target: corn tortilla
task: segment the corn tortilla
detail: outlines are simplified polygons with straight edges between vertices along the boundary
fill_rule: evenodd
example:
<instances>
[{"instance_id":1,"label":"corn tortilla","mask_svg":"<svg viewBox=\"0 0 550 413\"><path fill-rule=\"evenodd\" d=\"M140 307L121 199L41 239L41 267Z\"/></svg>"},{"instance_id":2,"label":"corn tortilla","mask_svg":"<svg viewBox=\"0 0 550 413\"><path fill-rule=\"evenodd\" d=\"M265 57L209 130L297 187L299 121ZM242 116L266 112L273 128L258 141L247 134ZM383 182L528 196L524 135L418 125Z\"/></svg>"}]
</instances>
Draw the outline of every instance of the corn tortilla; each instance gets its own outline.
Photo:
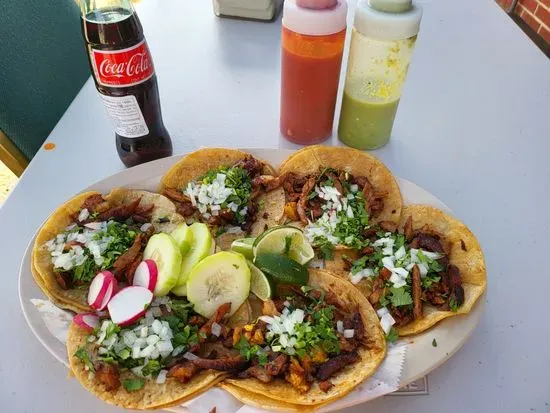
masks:
<instances>
[{"instance_id":1,"label":"corn tortilla","mask_svg":"<svg viewBox=\"0 0 550 413\"><path fill-rule=\"evenodd\" d=\"M130 392L126 390L121 385L116 391L107 391L103 384L91 377L83 362L73 355L78 349L86 344L88 332L72 323L69 329L67 343L67 348L70 367L75 377L85 389L89 391L102 400L110 404L129 409L135 409L140 410L165 408L177 405L197 396L223 379L225 373L211 370L204 370L193 377L189 383L183 383L171 378L167 378L165 383L157 384L154 379L148 379L142 389ZM121 381L127 378L135 378L132 372L124 371L120 375Z\"/></svg>"},{"instance_id":2,"label":"corn tortilla","mask_svg":"<svg viewBox=\"0 0 550 413\"><path fill-rule=\"evenodd\" d=\"M333 147L316 145L304 148L291 155L281 165L279 169L280 174L293 172L301 176L318 173L321 168L330 167L346 171L357 176L366 176L376 191L388 193L384 200L384 208L382 212L371 219L372 224L383 221L399 222L403 203L401 193L398 185L390 170L377 158L365 152L354 149L341 147Z\"/></svg>"},{"instance_id":3,"label":"corn tortilla","mask_svg":"<svg viewBox=\"0 0 550 413\"><path fill-rule=\"evenodd\" d=\"M159 192L166 188L176 189L180 190L186 188L189 182L196 180L205 175L208 171L222 167L230 167L250 155L247 153L236 149L218 148L203 148L188 154L171 167L162 177ZM263 232L266 228L278 225L283 217L284 201L285 201L283 188L278 188L263 195L260 199L260 205L264 206L258 211L256 219L251 228L251 236L256 236ZM230 234L226 233L216 238L216 243L220 249L225 250L229 249L231 242L235 239L242 237L242 234ZM275 169L263 160L264 166L262 175L276 175Z\"/></svg>"},{"instance_id":4,"label":"corn tortilla","mask_svg":"<svg viewBox=\"0 0 550 413\"><path fill-rule=\"evenodd\" d=\"M437 208L425 205L409 205L404 208L400 224L400 228L402 229L408 217L412 216L413 230L419 229L425 226L443 235L443 240L450 245L449 262L459 268L463 284L465 300L456 312L439 310L431 305L423 304L424 317L396 329L401 337L420 333L428 329L440 321L446 318L469 313L478 299L485 292L487 283L485 261L479 242L467 226L455 218Z\"/></svg>"},{"instance_id":5,"label":"corn tortilla","mask_svg":"<svg viewBox=\"0 0 550 413\"><path fill-rule=\"evenodd\" d=\"M77 195L62 205L48 218L39 231L36 237L32 253L32 268L33 276L38 285L47 296L54 299L58 306L78 312L92 311L87 302L88 286L84 285L65 290L60 287L56 280L54 269L51 260L51 255L45 243L60 233L68 226L73 223L71 215L79 212L85 199L99 192L90 191ZM161 195L145 191L132 190L121 188L115 188L104 198L112 205L122 205L130 203L136 199L141 197L140 206L144 207L152 204L154 207L151 214L153 222L159 218L168 218L168 222L162 223L154 223L157 230L169 231L176 224L183 221L183 217L176 213L176 209L173 203L167 198Z\"/></svg>"},{"instance_id":6,"label":"corn tortilla","mask_svg":"<svg viewBox=\"0 0 550 413\"><path fill-rule=\"evenodd\" d=\"M368 346L357 349L361 360L347 367L332 377L331 382L335 385L326 393L320 390L318 382L315 382L309 391L302 394L283 379L278 378L270 383L263 383L253 378L241 379L226 379L225 383L231 385L231 392L238 398L244 400L250 399L250 393L256 394L255 399L265 398L264 402L265 406L281 403L301 406L302 410L306 406L316 406L336 400L344 396L365 380L372 376L383 360L386 353L386 341L376 313L365 297L347 281L340 278L324 270L311 270L308 285L320 287L325 290L334 293L350 312L358 308L361 314L365 328L365 334L369 339Z\"/></svg>"}]
</instances>

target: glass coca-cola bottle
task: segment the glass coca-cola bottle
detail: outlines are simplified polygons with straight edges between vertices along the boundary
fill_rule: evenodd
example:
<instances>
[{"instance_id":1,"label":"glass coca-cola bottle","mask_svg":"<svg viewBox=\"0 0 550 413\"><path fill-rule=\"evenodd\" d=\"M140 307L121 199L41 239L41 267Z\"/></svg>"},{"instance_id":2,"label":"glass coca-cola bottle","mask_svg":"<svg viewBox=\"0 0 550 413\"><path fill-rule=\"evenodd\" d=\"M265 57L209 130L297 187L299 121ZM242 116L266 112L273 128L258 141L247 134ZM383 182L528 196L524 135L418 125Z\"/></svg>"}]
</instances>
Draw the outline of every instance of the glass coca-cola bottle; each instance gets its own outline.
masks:
<instances>
[{"instance_id":1,"label":"glass coca-cola bottle","mask_svg":"<svg viewBox=\"0 0 550 413\"><path fill-rule=\"evenodd\" d=\"M172 155L172 142L163 122L156 74L150 52L143 34L142 26L130 0L80 0L82 27L83 35L86 42L89 60L96 86L108 114L113 121L115 130L117 151L123 163L128 167L141 163Z\"/></svg>"}]
</instances>

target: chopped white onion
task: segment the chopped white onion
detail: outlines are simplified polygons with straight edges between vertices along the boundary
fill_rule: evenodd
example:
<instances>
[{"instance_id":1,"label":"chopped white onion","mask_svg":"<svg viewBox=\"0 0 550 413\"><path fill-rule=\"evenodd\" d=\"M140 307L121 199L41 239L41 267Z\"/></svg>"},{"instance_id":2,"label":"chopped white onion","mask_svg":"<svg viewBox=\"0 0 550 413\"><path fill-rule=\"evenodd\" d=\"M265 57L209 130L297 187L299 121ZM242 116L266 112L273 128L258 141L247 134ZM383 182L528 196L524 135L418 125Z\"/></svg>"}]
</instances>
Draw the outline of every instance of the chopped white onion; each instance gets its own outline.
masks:
<instances>
[{"instance_id":1,"label":"chopped white onion","mask_svg":"<svg viewBox=\"0 0 550 413\"><path fill-rule=\"evenodd\" d=\"M90 215L89 212L87 208L85 208L81 210L78 216L78 221L83 222L81 221L85 221Z\"/></svg>"},{"instance_id":2,"label":"chopped white onion","mask_svg":"<svg viewBox=\"0 0 550 413\"><path fill-rule=\"evenodd\" d=\"M384 315L389 313L389 311L386 307L382 307L376 311L379 318L383 317Z\"/></svg>"},{"instance_id":3,"label":"chopped white onion","mask_svg":"<svg viewBox=\"0 0 550 413\"><path fill-rule=\"evenodd\" d=\"M354 336L354 329L345 329L343 332L344 339L345 338L353 338Z\"/></svg>"},{"instance_id":4,"label":"chopped white onion","mask_svg":"<svg viewBox=\"0 0 550 413\"><path fill-rule=\"evenodd\" d=\"M325 265L325 261L322 259L313 259L309 262L308 266L311 268L316 268L323 269Z\"/></svg>"},{"instance_id":5,"label":"chopped white onion","mask_svg":"<svg viewBox=\"0 0 550 413\"><path fill-rule=\"evenodd\" d=\"M100 222L89 222L91 223L86 223L84 226L87 228L94 230L100 230L102 227L102 223Z\"/></svg>"},{"instance_id":6,"label":"chopped white onion","mask_svg":"<svg viewBox=\"0 0 550 413\"><path fill-rule=\"evenodd\" d=\"M382 316L380 322L382 328L386 335L387 334L388 334L392 327L395 323L395 320L389 312L388 312Z\"/></svg>"},{"instance_id":7,"label":"chopped white onion","mask_svg":"<svg viewBox=\"0 0 550 413\"><path fill-rule=\"evenodd\" d=\"M344 334L344 325L342 320L338 320L336 324L337 328L337 332L341 334Z\"/></svg>"},{"instance_id":8,"label":"chopped white onion","mask_svg":"<svg viewBox=\"0 0 550 413\"><path fill-rule=\"evenodd\" d=\"M191 361L194 360L198 359L199 357L194 354L190 352L185 352L183 356L184 358Z\"/></svg>"},{"instance_id":9,"label":"chopped white onion","mask_svg":"<svg viewBox=\"0 0 550 413\"><path fill-rule=\"evenodd\" d=\"M222 329L221 325L215 322L212 324L211 331L211 332L214 336L219 337L221 333Z\"/></svg>"},{"instance_id":10,"label":"chopped white onion","mask_svg":"<svg viewBox=\"0 0 550 413\"><path fill-rule=\"evenodd\" d=\"M140 231L145 232L151 227L154 226L150 223L145 223L140 227Z\"/></svg>"},{"instance_id":11,"label":"chopped white onion","mask_svg":"<svg viewBox=\"0 0 550 413\"><path fill-rule=\"evenodd\" d=\"M162 371L161 369L156 379L156 383L158 384L162 384L165 383L168 371L163 369Z\"/></svg>"}]
</instances>

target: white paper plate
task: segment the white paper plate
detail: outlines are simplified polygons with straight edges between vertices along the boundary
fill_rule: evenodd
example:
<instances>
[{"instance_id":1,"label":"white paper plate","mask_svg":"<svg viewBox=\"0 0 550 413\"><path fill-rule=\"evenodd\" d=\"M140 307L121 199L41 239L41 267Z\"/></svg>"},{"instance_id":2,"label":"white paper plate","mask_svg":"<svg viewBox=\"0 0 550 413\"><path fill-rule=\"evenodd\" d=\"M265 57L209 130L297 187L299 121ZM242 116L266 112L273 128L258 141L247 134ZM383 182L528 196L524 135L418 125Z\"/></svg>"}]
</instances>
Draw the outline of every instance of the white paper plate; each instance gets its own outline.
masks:
<instances>
[{"instance_id":1,"label":"white paper plate","mask_svg":"<svg viewBox=\"0 0 550 413\"><path fill-rule=\"evenodd\" d=\"M442 364L464 345L480 320L484 308L485 296L482 296L469 314L446 319L427 332L408 339L408 350L400 385L405 385L425 375ZM36 298L47 299L34 282L31 271L31 249L34 242L34 237L30 242L22 261L19 279L19 291L21 306L26 320L36 337L51 354L62 363L68 366L66 347L55 338L47 329L40 314L29 299ZM94 184L83 191L96 190L104 193L115 187L125 187L137 189L156 190L163 173L182 156L174 156L145 164L120 172ZM431 205L450 212L450 208L430 193L409 181L397 178L405 204L418 203ZM259 149L245 150L275 166L294 152L289 150ZM340 408L362 403L361 398L349 397L341 400ZM437 347L431 346L434 338L437 342Z\"/></svg>"}]
</instances>

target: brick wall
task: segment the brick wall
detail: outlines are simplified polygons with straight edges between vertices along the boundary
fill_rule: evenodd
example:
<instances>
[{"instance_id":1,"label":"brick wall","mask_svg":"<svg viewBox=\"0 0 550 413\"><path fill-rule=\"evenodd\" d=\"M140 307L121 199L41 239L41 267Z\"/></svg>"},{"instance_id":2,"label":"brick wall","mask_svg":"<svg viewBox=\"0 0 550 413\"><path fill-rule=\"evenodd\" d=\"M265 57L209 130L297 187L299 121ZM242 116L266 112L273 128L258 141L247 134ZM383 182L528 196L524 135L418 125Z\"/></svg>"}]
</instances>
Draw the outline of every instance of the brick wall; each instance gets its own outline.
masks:
<instances>
[{"instance_id":1,"label":"brick wall","mask_svg":"<svg viewBox=\"0 0 550 413\"><path fill-rule=\"evenodd\" d=\"M514 9L513 13L523 20L526 24L548 44L550 44L550 0L519 0ZM500 6L506 10L508 10L513 2L513 0L497 0Z\"/></svg>"}]
</instances>

